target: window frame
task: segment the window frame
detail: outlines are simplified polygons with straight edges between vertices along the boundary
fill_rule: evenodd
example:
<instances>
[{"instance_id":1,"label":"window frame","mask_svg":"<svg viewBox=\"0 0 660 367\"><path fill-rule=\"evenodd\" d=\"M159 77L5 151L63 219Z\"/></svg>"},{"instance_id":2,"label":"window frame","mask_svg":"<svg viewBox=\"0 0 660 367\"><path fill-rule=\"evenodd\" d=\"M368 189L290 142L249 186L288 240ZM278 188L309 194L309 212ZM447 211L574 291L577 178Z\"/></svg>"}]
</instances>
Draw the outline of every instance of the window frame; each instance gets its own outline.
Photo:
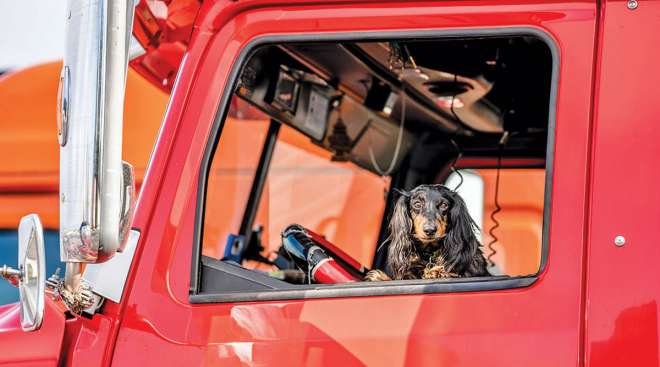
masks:
<instances>
[{"instance_id":1,"label":"window frame","mask_svg":"<svg viewBox=\"0 0 660 367\"><path fill-rule=\"evenodd\" d=\"M551 191L553 172L557 95L560 59L559 48L551 35L541 29L525 26L521 27L432 30L408 30L377 32L341 32L317 34L297 34L260 36L250 41L239 53L233 65L212 126L201 163L198 181L194 232L192 249L189 300L191 304L286 300L375 296L468 292L522 288L532 285L546 269L549 246L548 240L550 227ZM541 252L541 262L538 270L534 275L513 277L501 276L466 278L404 280L381 282L360 282L330 285L295 285L295 289L278 289L259 291L234 291L201 293L202 259L202 248L207 182L209 171L229 109L229 103L234 93L236 83L247 59L260 47L285 43L314 42L335 42L384 41L390 39L431 39L490 36L491 37L516 36L532 36L545 43L550 52L552 60L545 167L544 201Z\"/></svg>"}]
</instances>

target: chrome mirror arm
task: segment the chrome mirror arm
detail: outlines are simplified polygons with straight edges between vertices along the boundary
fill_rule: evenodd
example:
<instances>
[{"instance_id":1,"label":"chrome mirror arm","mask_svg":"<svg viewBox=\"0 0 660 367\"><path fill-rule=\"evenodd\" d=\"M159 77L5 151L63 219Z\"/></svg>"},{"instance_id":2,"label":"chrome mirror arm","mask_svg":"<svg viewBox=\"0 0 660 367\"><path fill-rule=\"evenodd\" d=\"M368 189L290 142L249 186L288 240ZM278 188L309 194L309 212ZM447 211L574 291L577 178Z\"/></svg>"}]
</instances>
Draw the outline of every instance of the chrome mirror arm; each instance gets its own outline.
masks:
<instances>
[{"instance_id":1,"label":"chrome mirror arm","mask_svg":"<svg viewBox=\"0 0 660 367\"><path fill-rule=\"evenodd\" d=\"M67 42L65 50L60 90L59 130L60 142L60 227L61 261L68 263L101 263L107 261L123 249L127 235L134 195L132 167L122 162L122 144L124 93L128 64L127 41L131 35L134 1L124 0L69 0L67 7L68 17L66 23ZM65 279L66 287L75 288L77 282Z\"/></svg>"},{"instance_id":2,"label":"chrome mirror arm","mask_svg":"<svg viewBox=\"0 0 660 367\"><path fill-rule=\"evenodd\" d=\"M21 279L23 275L21 270L17 269L15 269L6 265L3 265L0 269L0 276L6 280L15 287L18 287L19 282Z\"/></svg>"}]
</instances>

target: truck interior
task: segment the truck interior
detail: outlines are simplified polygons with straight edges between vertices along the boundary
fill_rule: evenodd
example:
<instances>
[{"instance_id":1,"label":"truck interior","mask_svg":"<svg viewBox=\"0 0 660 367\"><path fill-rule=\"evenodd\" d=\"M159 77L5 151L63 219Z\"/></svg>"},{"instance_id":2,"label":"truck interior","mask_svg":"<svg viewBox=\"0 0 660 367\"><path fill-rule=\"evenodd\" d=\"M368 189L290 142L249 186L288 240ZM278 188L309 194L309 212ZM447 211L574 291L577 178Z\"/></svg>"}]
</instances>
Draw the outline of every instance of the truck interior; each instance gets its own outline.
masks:
<instances>
[{"instance_id":1,"label":"truck interior","mask_svg":"<svg viewBox=\"0 0 660 367\"><path fill-rule=\"evenodd\" d=\"M369 269L386 270L387 226L398 190L409 190L421 184L444 184L462 195L479 227L484 256L490 259L492 276L477 281L534 275L542 271L547 185L552 152L553 56L549 43L533 34L513 34L460 37L393 39L343 42L329 41L268 44L255 47L240 64L229 105L221 108L219 115L223 116L205 177L199 272L199 293L210 294L300 289L306 287L343 287L369 284L360 281ZM326 257L335 261L350 277L321 280L314 278L303 248L319 246ZM424 282L460 282L466 279L448 278ZM383 283L405 284L406 280Z\"/></svg>"}]
</instances>

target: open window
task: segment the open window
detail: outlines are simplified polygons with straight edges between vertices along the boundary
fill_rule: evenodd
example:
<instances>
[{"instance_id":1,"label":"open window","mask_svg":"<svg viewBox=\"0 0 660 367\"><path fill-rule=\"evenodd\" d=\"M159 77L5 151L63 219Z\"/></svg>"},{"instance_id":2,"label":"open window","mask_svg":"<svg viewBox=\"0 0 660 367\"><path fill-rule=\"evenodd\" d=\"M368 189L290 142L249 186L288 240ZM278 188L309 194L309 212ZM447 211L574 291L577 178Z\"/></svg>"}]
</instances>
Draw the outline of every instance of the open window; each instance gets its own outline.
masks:
<instances>
[{"instance_id":1,"label":"open window","mask_svg":"<svg viewBox=\"0 0 660 367\"><path fill-rule=\"evenodd\" d=\"M551 47L544 38L532 34L489 36L405 38L370 41L280 43L257 46L241 63L219 135L207 169L199 252L196 258L197 302L207 299L236 300L309 297L311 290L331 289L335 293L320 296L440 291L445 283L452 289L493 289L529 285L542 269L548 203L546 182L552 135L551 98L554 62ZM492 276L369 283L361 281L369 269L386 270L387 228L398 190L409 190L420 184L443 184L462 195L481 230L484 257L490 259ZM332 260L337 268L323 271L315 266Z\"/></svg>"},{"instance_id":2,"label":"open window","mask_svg":"<svg viewBox=\"0 0 660 367\"><path fill-rule=\"evenodd\" d=\"M494 168L463 169L450 175L444 184L457 190L466 203L471 216L481 230L479 235L483 248L484 256L493 263L489 270L494 275L523 276L536 273L541 265L543 228L545 171L541 168L531 167L502 167Z\"/></svg>"}]
</instances>

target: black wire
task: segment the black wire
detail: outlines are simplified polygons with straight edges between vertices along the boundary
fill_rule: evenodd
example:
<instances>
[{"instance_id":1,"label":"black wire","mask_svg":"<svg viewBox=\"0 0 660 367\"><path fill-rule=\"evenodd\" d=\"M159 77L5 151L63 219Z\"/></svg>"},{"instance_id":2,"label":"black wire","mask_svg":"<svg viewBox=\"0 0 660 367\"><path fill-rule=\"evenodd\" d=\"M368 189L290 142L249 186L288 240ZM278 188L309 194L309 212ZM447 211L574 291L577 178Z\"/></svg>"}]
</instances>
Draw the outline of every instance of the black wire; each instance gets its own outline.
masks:
<instances>
[{"instance_id":1,"label":"black wire","mask_svg":"<svg viewBox=\"0 0 660 367\"><path fill-rule=\"evenodd\" d=\"M456 89L456 91L452 96L450 107L450 110L455 120L460 123L463 124L462 120L459 118L454 109L454 101L458 93L458 89ZM454 74L454 79L453 83L455 88L458 86L457 79L457 74Z\"/></svg>"},{"instance_id":2,"label":"black wire","mask_svg":"<svg viewBox=\"0 0 660 367\"><path fill-rule=\"evenodd\" d=\"M464 178L459 169L458 171L455 166L457 162L462 156L462 151L460 147L452 137L450 140L453 145L457 150L457 155L453 161L451 167L451 171L459 176L459 184L452 190L456 191L460 188L464 181ZM454 109L454 101L458 93L459 92L455 92L452 96L450 107L450 110L455 120L460 123L463 124L462 120L459 118ZM454 86L457 87L457 74L454 74Z\"/></svg>"},{"instance_id":3,"label":"black wire","mask_svg":"<svg viewBox=\"0 0 660 367\"><path fill-rule=\"evenodd\" d=\"M460 188L464 181L464 178L462 174L455 166L457 162L462 156L462 151L460 147L452 137L450 141L457 150L457 154L453 161L451 165L451 171L456 174L457 174L460 180L458 184L452 191L456 191Z\"/></svg>"},{"instance_id":4,"label":"black wire","mask_svg":"<svg viewBox=\"0 0 660 367\"><path fill-rule=\"evenodd\" d=\"M491 214L490 218L494 224L493 225L488 232L492 239L487 246L491 253L488 255L487 260L491 267L495 265L492 258L497 252L493 246L499 240L494 231L500 226L500 222L496 218L496 214L498 214L502 209L499 204L499 191L500 173L503 150L504 144L499 144L499 152L497 162L497 166L495 188L494 202L495 208Z\"/></svg>"},{"instance_id":5,"label":"black wire","mask_svg":"<svg viewBox=\"0 0 660 367\"><path fill-rule=\"evenodd\" d=\"M488 255L487 260L491 267L495 265L492 258L497 252L493 246L499 240L494 231L500 226L500 222L497 220L496 216L502 209L499 203L499 194L500 172L502 164L503 147L509 139L509 135L508 131L504 131L499 143L495 188L494 201L495 208L491 214L490 218L494 224L493 225L488 232L492 238L487 247L492 252ZM500 49L497 47L496 54L496 62L499 66Z\"/></svg>"}]
</instances>

